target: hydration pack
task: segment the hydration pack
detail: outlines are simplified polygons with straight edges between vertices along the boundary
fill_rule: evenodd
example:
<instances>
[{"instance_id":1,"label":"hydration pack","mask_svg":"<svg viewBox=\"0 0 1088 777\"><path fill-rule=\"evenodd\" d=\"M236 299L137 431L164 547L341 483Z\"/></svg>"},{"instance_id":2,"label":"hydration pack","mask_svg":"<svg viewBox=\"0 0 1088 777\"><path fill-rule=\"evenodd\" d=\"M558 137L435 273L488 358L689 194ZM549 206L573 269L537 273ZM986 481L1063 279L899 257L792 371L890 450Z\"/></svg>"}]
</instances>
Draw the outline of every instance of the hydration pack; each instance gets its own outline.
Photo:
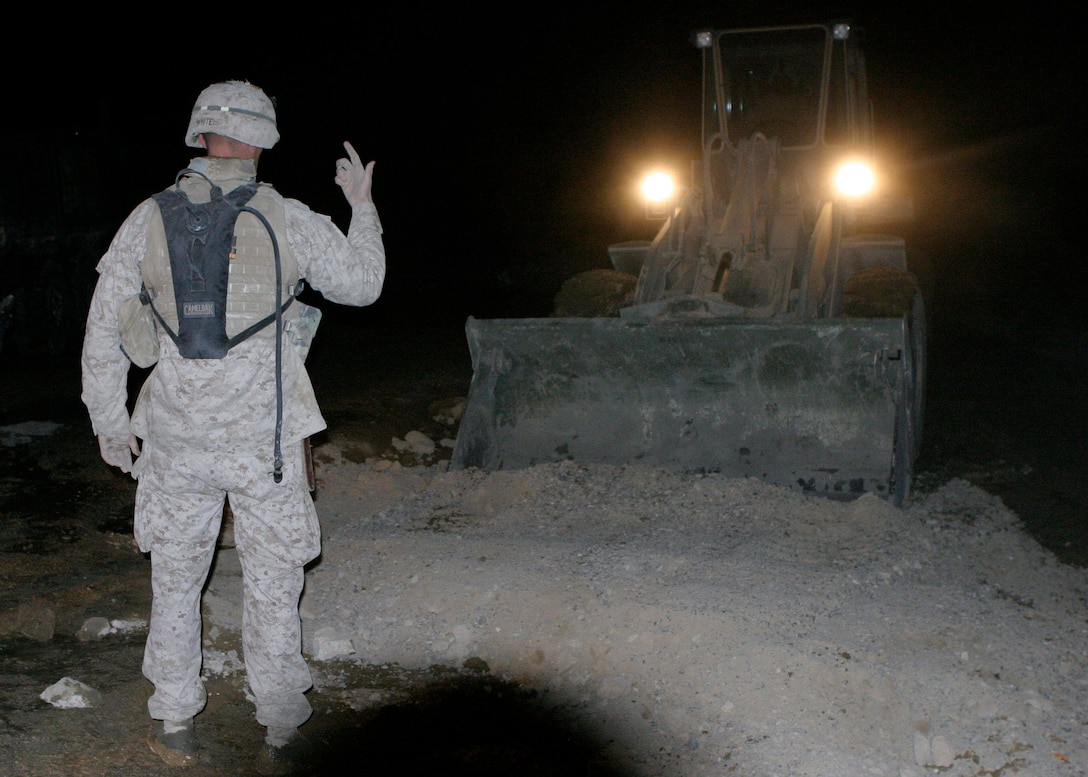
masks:
<instances>
[{"instance_id":1,"label":"hydration pack","mask_svg":"<svg viewBox=\"0 0 1088 777\"><path fill-rule=\"evenodd\" d=\"M140 294L122 306L120 322L122 349L138 366L151 366L158 358L158 341L149 317L139 311L149 311L178 348L182 357L192 359L223 359L233 346L275 323L276 411L272 476L276 483L282 482L283 462L281 444L283 412L282 377L282 344L285 333L284 313L302 289L301 280L296 280L286 299L280 249L272 223L257 209L248 205L260 188L256 183L241 185L224 196L222 189L200 172L188 168L177 175L175 187L153 196L161 215L170 267L170 281L176 306L177 332L171 327L155 305L155 295L144 282ZM275 301L272 312L231 337L227 333L227 301L231 260L235 258L236 223L243 212L251 214L264 226L271 244L275 268ZM300 311L288 336L303 360L320 318L320 310L299 302ZM193 203L177 183L188 174L200 175L210 186L210 200L204 203ZM297 265L291 260L292 278L297 278Z\"/></svg>"},{"instance_id":2,"label":"hydration pack","mask_svg":"<svg viewBox=\"0 0 1088 777\"><path fill-rule=\"evenodd\" d=\"M230 262L233 257L234 228L240 213L252 213L266 228L276 256L277 289L281 289L279 248L274 231L262 213L247 205L257 191L259 185L252 183L238 187L224 196L221 188L209 182L211 188L209 202L194 204L180 188L169 189L152 196L160 210L168 247L177 317L177 331L173 330L155 307L154 300L145 287L141 293L141 302L149 304L157 320L185 358L202 359L221 359L233 347L275 321L293 303L297 289L283 301L277 296L277 309L232 337L227 336L226 325L227 297ZM178 177L193 172L185 169Z\"/></svg>"}]
</instances>

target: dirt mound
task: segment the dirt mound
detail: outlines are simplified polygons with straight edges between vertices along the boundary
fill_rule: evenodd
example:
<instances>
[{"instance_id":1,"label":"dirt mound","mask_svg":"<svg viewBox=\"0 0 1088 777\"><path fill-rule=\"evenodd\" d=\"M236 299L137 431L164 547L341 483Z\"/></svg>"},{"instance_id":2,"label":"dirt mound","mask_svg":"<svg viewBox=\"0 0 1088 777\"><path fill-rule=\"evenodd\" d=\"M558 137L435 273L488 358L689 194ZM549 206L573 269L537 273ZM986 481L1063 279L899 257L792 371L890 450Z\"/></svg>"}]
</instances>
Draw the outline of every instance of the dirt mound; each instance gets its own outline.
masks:
<instances>
[{"instance_id":1,"label":"dirt mound","mask_svg":"<svg viewBox=\"0 0 1088 777\"><path fill-rule=\"evenodd\" d=\"M718 775L727 767L745 775L919 775L933 767L948 775L996 774L1011 768L1045 774L1071 763L1088 765L1088 746L1081 714L1086 664L1083 630L1088 571L1062 565L1025 533L1001 501L962 481L952 481L900 511L873 496L846 503L808 497L754 480L668 474L657 470L560 464L499 473L379 468L342 461L322 466L326 485L319 501L327 529L325 554L308 579L303 608L307 647L343 652L343 660L414 667L475 665L540 695L540 704L592 741L608 742L600 758L629 775ZM370 494L369 517L359 510L361 494Z\"/></svg>"}]
</instances>

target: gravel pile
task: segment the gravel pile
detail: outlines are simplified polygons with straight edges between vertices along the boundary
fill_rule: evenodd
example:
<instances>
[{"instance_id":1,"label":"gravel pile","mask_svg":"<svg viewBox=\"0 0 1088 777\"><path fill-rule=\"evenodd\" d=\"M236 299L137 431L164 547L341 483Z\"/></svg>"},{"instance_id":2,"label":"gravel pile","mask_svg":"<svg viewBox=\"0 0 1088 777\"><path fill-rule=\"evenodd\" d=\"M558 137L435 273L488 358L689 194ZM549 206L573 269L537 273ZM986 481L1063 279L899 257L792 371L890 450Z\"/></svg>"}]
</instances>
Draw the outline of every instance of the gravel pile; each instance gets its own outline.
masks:
<instances>
[{"instance_id":1,"label":"gravel pile","mask_svg":"<svg viewBox=\"0 0 1088 777\"><path fill-rule=\"evenodd\" d=\"M325 533L324 555L308 575L302 607L306 649L314 659L420 667L471 667L535 690L542 710L601 745L601 761L629 775L862 776L1088 775L1088 570L1063 565L1025 533L1000 500L962 480L947 483L900 510L873 496L846 503L811 497L754 480L672 474L653 469L560 464L493 473L348 461L327 445L319 458L317 503ZM351 697L381 704L382 693L350 688Z\"/></svg>"}]
</instances>

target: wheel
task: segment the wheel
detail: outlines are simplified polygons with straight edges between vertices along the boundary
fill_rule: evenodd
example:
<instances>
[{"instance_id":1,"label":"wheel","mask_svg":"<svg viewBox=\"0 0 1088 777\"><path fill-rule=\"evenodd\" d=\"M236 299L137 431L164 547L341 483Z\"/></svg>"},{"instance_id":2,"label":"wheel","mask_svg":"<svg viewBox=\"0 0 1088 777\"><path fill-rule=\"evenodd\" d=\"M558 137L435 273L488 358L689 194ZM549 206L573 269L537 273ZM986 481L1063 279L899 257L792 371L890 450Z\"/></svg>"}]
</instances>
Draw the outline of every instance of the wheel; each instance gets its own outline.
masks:
<instances>
[{"instance_id":1,"label":"wheel","mask_svg":"<svg viewBox=\"0 0 1088 777\"><path fill-rule=\"evenodd\" d=\"M631 303L638 279L635 275L607 269L599 269L580 273L570 278L565 282L556 296L552 317L615 317L619 315L619 309Z\"/></svg>"},{"instance_id":2,"label":"wheel","mask_svg":"<svg viewBox=\"0 0 1088 777\"><path fill-rule=\"evenodd\" d=\"M877 265L854 273L847 279L842 294L841 315L845 317L874 318L908 316L913 314L915 298L920 295L920 287L914 275L908 271L884 265Z\"/></svg>"}]
</instances>

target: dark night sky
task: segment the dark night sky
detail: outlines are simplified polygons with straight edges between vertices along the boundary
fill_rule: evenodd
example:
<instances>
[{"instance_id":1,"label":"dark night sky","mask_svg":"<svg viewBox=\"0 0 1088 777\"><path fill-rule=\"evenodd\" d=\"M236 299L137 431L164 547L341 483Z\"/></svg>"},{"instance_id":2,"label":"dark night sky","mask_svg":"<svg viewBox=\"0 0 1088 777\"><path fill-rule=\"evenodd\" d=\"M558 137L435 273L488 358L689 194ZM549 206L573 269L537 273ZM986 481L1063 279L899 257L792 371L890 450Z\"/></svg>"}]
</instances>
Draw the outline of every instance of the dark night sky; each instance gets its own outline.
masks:
<instances>
[{"instance_id":1,"label":"dark night sky","mask_svg":"<svg viewBox=\"0 0 1088 777\"><path fill-rule=\"evenodd\" d=\"M1083 171L1081 80L1072 52L1054 44L1069 20L1058 18L931 18L917 8L866 10L863 4L678 2L638 11L638 6L542 6L485 14L458 6L429 11L404 3L333 13L311 4L283 19L226 24L177 19L169 24L103 18L100 13L28 24L34 56L4 51L11 105L20 105L8 130L106 131L108 181L86 181L89 194L102 186L115 187L117 221L143 196L167 184L190 156L182 141L189 109L201 87L216 79L247 78L277 97L283 141L261 160L261 177L340 221L347 213L330 176L343 139L351 139L363 155L377 159L375 195L386 230L389 266L388 306L400 295L461 294L463 314L507 314L492 292L499 282L505 304L521 299L531 313L570 273L607 264L607 243L653 235L631 191L648 161L667 161L684 170L697 149L699 55L687 40L692 29L851 18L867 31L874 108L887 158L915 190L916 206L930 220L918 228L921 241L978 254L991 244L1005 246L1006 274L1020 271L1007 240L1043 246L1049 258L1069 250L1074 213L1066 193ZM966 257L961 271L991 274L972 265L982 258ZM41 66L43 55L60 68Z\"/></svg>"}]
</instances>

